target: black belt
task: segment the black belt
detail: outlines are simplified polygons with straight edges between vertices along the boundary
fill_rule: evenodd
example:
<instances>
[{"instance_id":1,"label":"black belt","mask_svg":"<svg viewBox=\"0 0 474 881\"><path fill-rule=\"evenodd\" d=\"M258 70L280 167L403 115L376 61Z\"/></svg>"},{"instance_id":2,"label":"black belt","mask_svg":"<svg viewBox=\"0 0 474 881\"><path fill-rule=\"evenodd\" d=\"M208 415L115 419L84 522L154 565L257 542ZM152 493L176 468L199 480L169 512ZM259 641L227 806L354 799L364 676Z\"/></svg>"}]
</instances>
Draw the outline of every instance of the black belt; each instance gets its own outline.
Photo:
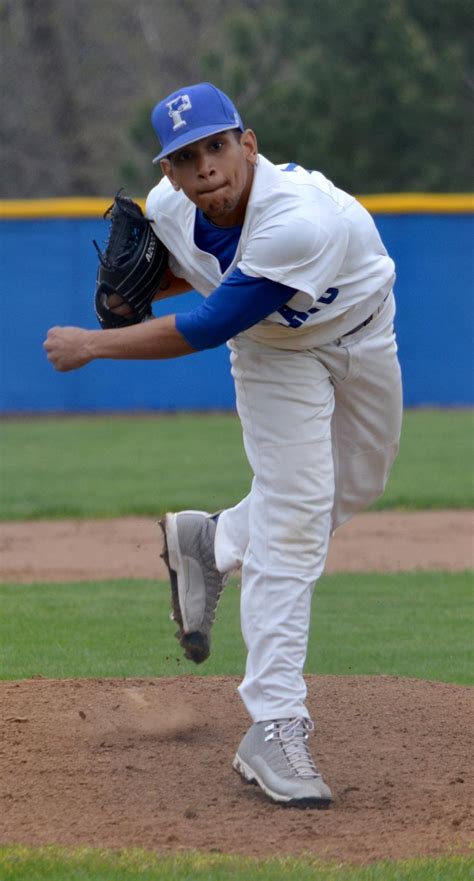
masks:
<instances>
[{"instance_id":1,"label":"black belt","mask_svg":"<svg viewBox=\"0 0 474 881\"><path fill-rule=\"evenodd\" d=\"M346 337L355 333L364 327L370 324L371 322L380 312L384 303L385 303L388 298L389 294L387 294L382 302L378 308L364 321L358 325L350 331L342 335L341 339L342 338Z\"/></svg>"}]
</instances>

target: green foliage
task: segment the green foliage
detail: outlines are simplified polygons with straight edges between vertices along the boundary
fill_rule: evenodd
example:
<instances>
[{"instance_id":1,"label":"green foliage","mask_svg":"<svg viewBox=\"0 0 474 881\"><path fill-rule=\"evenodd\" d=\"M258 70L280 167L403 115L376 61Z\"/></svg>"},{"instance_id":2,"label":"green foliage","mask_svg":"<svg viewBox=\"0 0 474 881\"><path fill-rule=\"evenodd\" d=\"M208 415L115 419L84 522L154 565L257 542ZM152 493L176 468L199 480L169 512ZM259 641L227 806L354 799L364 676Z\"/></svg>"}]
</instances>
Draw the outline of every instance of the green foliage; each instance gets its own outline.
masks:
<instances>
[{"instance_id":1,"label":"green foliage","mask_svg":"<svg viewBox=\"0 0 474 881\"><path fill-rule=\"evenodd\" d=\"M472 41L472 5L466 0L298 0L181 0L173 3L123 0L5 0L0 5L0 51L4 81L10 85L2 94L3 173L0 185L3 198L112 194L122 184L134 195L143 195L154 184L156 171L150 163L158 148L148 117L153 104L175 89L203 79L214 80L235 98L248 124L257 129L263 152L276 161L294 160L323 170L339 184L356 193L405 189L469 190L472 178L468 145L472 140L470 45Z\"/></svg>"},{"instance_id":2,"label":"green foliage","mask_svg":"<svg viewBox=\"0 0 474 881\"><path fill-rule=\"evenodd\" d=\"M90 848L70 849L55 847L32 848L19 845L0 846L0 876L3 881L95 881L281 881L283 877L287 881L466 881L470 878L474 863L469 857L458 856L391 862L385 861L362 867L325 862L316 858L277 858L260 860L236 856L196 853L167 857L136 849L124 849L114 852Z\"/></svg>"},{"instance_id":3,"label":"green foliage","mask_svg":"<svg viewBox=\"0 0 474 881\"><path fill-rule=\"evenodd\" d=\"M154 102L140 102L133 108L128 128L128 141L126 147L123 151L123 157L118 166L117 178L129 194L147 194L155 185L161 177L161 170L152 164L153 157L158 154L160 147L159 142L153 130L150 119Z\"/></svg>"},{"instance_id":4,"label":"green foliage","mask_svg":"<svg viewBox=\"0 0 474 881\"><path fill-rule=\"evenodd\" d=\"M237 503L249 491L251 475L242 444L240 423L234 414L181 414L174 416L131 416L69 417L4 420L0 440L0 520L73 516L96 517L141 514L157 517L165 511L189 508L217 510ZM405 412L401 450L384 496L376 505L377 509L469 508L474 506L472 467L474 415L473 411L433 410L410 410Z\"/></svg>"},{"instance_id":5,"label":"green foliage","mask_svg":"<svg viewBox=\"0 0 474 881\"><path fill-rule=\"evenodd\" d=\"M295 161L306 167L320 169L343 188L356 193L409 190L452 191L468 189L472 184L472 168L466 144L472 139L472 116L470 106L469 54L472 10L467 0L393 0L389 3L376 3L371 0L348 0L339 4L329 0L302 0L296 8L292 0L282 0L232 12L223 22L224 39L203 58L210 78L234 98L246 125L256 130L261 151L275 162Z\"/></svg>"},{"instance_id":6,"label":"green foliage","mask_svg":"<svg viewBox=\"0 0 474 881\"><path fill-rule=\"evenodd\" d=\"M223 675L243 675L246 654L239 623L240 594L235 579L224 591L213 632L213 648L209 660L199 666L185 660L174 636L176 627L169 617L170 601L168 583L125 580L68 584L0 585L0 679L21 679L39 675L51 678L88 677L173 676L191 673L196 676ZM306 673L353 675L395 675L466 684L472 682L473 658L472 634L473 624L472 581L470 573L437 573L416 572L391 574L341 574L322 577L314 594Z\"/></svg>"}]
</instances>

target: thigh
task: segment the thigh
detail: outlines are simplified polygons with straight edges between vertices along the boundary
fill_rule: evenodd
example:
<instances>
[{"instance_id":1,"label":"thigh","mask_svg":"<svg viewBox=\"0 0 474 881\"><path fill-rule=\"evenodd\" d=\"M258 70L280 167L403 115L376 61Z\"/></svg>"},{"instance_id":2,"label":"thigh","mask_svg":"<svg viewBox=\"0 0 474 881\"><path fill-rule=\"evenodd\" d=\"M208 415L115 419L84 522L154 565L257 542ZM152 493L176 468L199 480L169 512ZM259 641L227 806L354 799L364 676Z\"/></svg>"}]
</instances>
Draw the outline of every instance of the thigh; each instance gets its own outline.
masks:
<instances>
[{"instance_id":1,"label":"thigh","mask_svg":"<svg viewBox=\"0 0 474 881\"><path fill-rule=\"evenodd\" d=\"M301 456L301 447L314 445L331 439L331 422L334 405L334 389L329 369L310 351L287 351L264 346L248 340L237 339L231 342L231 367L236 391L237 409L243 429L246 448L251 466L258 480L266 461L262 454L273 448L285 448L292 459ZM290 453L293 448L299 452Z\"/></svg>"},{"instance_id":2,"label":"thigh","mask_svg":"<svg viewBox=\"0 0 474 881\"><path fill-rule=\"evenodd\" d=\"M269 566L297 566L307 551L312 559L315 549L325 545L334 494L334 474L332 456L331 426L334 404L334 387L328 370L312 351L289 352L258 345L250 341L232 341L232 371L236 385L237 407L243 429L245 449L254 474L249 515L249 523L253 554L261 556L260 563ZM316 565L308 559L306 564Z\"/></svg>"},{"instance_id":3,"label":"thigh","mask_svg":"<svg viewBox=\"0 0 474 881\"><path fill-rule=\"evenodd\" d=\"M335 405L332 423L332 438L335 473L335 499L333 515L334 529L358 511L366 507L382 494L399 447L402 418L402 386L393 323L394 305L390 300L386 308L370 326L347 345L347 372L342 380L333 374L335 389Z\"/></svg>"}]
</instances>

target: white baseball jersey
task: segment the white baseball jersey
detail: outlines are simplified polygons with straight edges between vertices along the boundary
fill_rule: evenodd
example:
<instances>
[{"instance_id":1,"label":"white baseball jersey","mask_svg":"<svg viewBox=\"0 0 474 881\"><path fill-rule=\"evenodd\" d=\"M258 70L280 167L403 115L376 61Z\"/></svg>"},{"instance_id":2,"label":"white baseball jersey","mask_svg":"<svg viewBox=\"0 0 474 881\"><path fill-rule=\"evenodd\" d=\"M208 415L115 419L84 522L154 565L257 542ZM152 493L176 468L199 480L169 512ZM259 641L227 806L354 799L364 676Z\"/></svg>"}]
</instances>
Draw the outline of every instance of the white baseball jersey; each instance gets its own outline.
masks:
<instances>
[{"instance_id":1,"label":"white baseball jersey","mask_svg":"<svg viewBox=\"0 0 474 881\"><path fill-rule=\"evenodd\" d=\"M152 220L155 231L170 251L170 267L177 277L183 277L202 295L207 296L238 267L247 276L267 278L298 290L285 306L245 332L250 338L281 348L300 349L325 344L349 331L373 312L392 288L395 276L394 265L383 244L371 216L356 199L334 186L323 174L294 165L276 166L260 155L241 233L233 261L223 274L216 257L199 249L194 242L195 206L181 191L176 192L166 177L149 193L145 214Z\"/></svg>"}]
</instances>

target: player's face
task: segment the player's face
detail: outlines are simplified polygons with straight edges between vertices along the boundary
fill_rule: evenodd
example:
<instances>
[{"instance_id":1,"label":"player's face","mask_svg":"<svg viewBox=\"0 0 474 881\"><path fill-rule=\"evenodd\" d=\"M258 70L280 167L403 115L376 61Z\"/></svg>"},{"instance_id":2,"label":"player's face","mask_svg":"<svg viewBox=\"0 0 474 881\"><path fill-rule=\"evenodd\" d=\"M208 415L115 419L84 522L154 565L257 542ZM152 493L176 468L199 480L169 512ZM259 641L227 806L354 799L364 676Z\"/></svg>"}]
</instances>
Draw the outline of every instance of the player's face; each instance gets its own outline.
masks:
<instances>
[{"instance_id":1,"label":"player's face","mask_svg":"<svg viewBox=\"0 0 474 881\"><path fill-rule=\"evenodd\" d=\"M218 226L231 226L243 223L253 178L253 173L257 158L257 145L254 133L249 129L240 135L233 131L228 131L202 139L175 152L161 162L162 170L170 180L175 190L180 190Z\"/></svg>"}]
</instances>

